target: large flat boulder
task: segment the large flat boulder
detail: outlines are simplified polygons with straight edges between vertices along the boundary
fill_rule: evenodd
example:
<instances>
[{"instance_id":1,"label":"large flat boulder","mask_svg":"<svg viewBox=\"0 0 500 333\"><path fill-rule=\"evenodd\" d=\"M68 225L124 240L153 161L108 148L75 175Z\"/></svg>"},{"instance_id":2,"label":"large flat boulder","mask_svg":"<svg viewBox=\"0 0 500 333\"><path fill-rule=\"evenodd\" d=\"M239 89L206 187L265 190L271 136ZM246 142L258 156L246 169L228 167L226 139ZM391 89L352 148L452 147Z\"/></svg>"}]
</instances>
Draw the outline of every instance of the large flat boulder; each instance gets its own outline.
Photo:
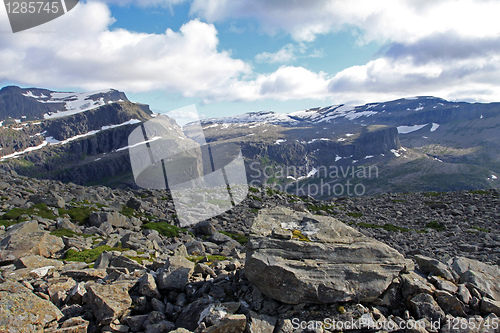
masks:
<instances>
[{"instance_id":1,"label":"large flat boulder","mask_svg":"<svg viewBox=\"0 0 500 333\"><path fill-rule=\"evenodd\" d=\"M37 296L30 290L19 283L9 281L4 283L0 284L0 332L24 333L43 332L43 329L53 322L60 319L64 316L59 309L52 303Z\"/></svg>"},{"instance_id":2,"label":"large flat boulder","mask_svg":"<svg viewBox=\"0 0 500 333\"><path fill-rule=\"evenodd\" d=\"M65 247L64 243L61 238L52 235L48 232L40 230L37 221L30 221L16 224L4 234L0 236L0 261L15 260L23 256L31 254L46 257L50 257Z\"/></svg>"},{"instance_id":3,"label":"large flat boulder","mask_svg":"<svg viewBox=\"0 0 500 333\"><path fill-rule=\"evenodd\" d=\"M86 285L87 292L85 295L85 303L91 307L96 318L98 324L103 325L107 325L123 315L132 305L132 301L129 295L127 286L122 284L104 285L96 283L90 283Z\"/></svg>"},{"instance_id":4,"label":"large flat boulder","mask_svg":"<svg viewBox=\"0 0 500 333\"><path fill-rule=\"evenodd\" d=\"M360 302L370 302L379 297L406 266L410 264L400 253L388 246L364 235L334 218L295 211L282 207L261 210L252 227L245 267L245 273L248 279L265 294L272 298L288 304L311 303L329 303L353 301Z\"/></svg>"},{"instance_id":5,"label":"large flat boulder","mask_svg":"<svg viewBox=\"0 0 500 333\"><path fill-rule=\"evenodd\" d=\"M500 267L489 265L476 260L463 257L453 257L448 263L453 270L459 275L461 284L465 284L469 287L473 287L480 291L482 294L487 296L496 301L500 301Z\"/></svg>"}]
</instances>

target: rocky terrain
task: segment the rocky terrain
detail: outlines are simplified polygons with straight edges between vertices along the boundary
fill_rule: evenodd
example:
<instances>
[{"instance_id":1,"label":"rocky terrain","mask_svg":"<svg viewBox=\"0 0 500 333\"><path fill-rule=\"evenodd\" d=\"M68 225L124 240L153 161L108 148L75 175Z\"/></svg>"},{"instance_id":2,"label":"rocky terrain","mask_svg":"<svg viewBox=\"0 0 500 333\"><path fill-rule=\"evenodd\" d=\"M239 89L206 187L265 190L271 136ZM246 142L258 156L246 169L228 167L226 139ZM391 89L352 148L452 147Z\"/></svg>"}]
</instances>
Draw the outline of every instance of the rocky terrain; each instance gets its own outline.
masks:
<instances>
[{"instance_id":1,"label":"rocky terrain","mask_svg":"<svg viewBox=\"0 0 500 333\"><path fill-rule=\"evenodd\" d=\"M177 216L168 192L155 190L121 190L100 186L84 187L70 183L22 177L11 171L0 171L0 332L340 332L500 332L500 245L498 191L425 192L412 194L388 194L372 197L346 198L318 201L310 197L298 197L268 188L252 187L246 200L232 210L186 229L176 228Z\"/></svg>"}]
</instances>

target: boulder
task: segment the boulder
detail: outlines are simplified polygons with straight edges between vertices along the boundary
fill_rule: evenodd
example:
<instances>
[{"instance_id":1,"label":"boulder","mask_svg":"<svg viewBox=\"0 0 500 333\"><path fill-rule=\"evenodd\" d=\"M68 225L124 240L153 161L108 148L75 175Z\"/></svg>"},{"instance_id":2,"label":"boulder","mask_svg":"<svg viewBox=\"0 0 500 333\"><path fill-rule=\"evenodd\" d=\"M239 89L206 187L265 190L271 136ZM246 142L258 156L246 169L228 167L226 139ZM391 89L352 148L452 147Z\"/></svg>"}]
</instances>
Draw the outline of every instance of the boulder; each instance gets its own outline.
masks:
<instances>
[{"instance_id":1,"label":"boulder","mask_svg":"<svg viewBox=\"0 0 500 333\"><path fill-rule=\"evenodd\" d=\"M461 257L455 257L450 260L449 264L454 271L460 276L460 283L465 283L469 289L473 287L480 291L482 295L485 295L496 301L500 301L500 268L497 266L492 266L472 259Z\"/></svg>"},{"instance_id":2,"label":"boulder","mask_svg":"<svg viewBox=\"0 0 500 333\"><path fill-rule=\"evenodd\" d=\"M421 255L415 255L414 259L415 259L419 267L420 271L427 274L432 274L443 278L449 281L455 281L455 277L448 267L443 263L435 259L431 258Z\"/></svg>"},{"instance_id":3,"label":"boulder","mask_svg":"<svg viewBox=\"0 0 500 333\"><path fill-rule=\"evenodd\" d=\"M157 277L157 284L160 289L171 289L182 290L188 282L194 270L195 264L182 256L174 256L168 258L163 269L162 268L160 272Z\"/></svg>"},{"instance_id":4,"label":"boulder","mask_svg":"<svg viewBox=\"0 0 500 333\"><path fill-rule=\"evenodd\" d=\"M59 208L64 208L65 206L65 201L62 197L55 193L51 192L52 193L44 194L36 194L29 197L29 200L35 204L39 204L42 203L47 205L48 206Z\"/></svg>"},{"instance_id":5,"label":"boulder","mask_svg":"<svg viewBox=\"0 0 500 333\"><path fill-rule=\"evenodd\" d=\"M103 285L95 283L90 283L86 285L87 292L85 295L85 303L91 307L99 325L107 325L123 315L128 308L132 305L132 301L129 295L127 287L121 284Z\"/></svg>"},{"instance_id":6,"label":"boulder","mask_svg":"<svg viewBox=\"0 0 500 333\"><path fill-rule=\"evenodd\" d=\"M35 269L44 267L53 266L56 268L60 268L64 265L61 261L52 259L48 259L38 255L29 255L18 259L13 263L18 269L22 268L26 268Z\"/></svg>"},{"instance_id":7,"label":"boulder","mask_svg":"<svg viewBox=\"0 0 500 333\"><path fill-rule=\"evenodd\" d=\"M421 293L414 296L409 302L410 307L416 315L418 319L426 319L432 322L440 321L443 322L445 314L438 304L431 295L425 293Z\"/></svg>"},{"instance_id":8,"label":"boulder","mask_svg":"<svg viewBox=\"0 0 500 333\"><path fill-rule=\"evenodd\" d=\"M4 234L0 236L0 261L13 260L29 254L39 255L45 257L51 257L57 252L62 250L65 246L61 238L52 235L48 232L38 229L38 221L29 221L15 225Z\"/></svg>"},{"instance_id":9,"label":"boulder","mask_svg":"<svg viewBox=\"0 0 500 333\"><path fill-rule=\"evenodd\" d=\"M245 273L248 279L267 296L287 304L312 303L329 303L353 301L360 302L372 302L383 293L395 278L409 264L400 253L388 246L364 235L334 218L295 211L282 207L261 210L251 229L251 238L248 244L248 252L246 258ZM285 233L289 233L293 238L281 237Z\"/></svg>"},{"instance_id":10,"label":"boulder","mask_svg":"<svg viewBox=\"0 0 500 333\"><path fill-rule=\"evenodd\" d=\"M0 331L3 332L23 333L42 332L49 324L62 318L63 314L54 304L37 296L30 290L21 284L14 282L5 282L0 285Z\"/></svg>"},{"instance_id":11,"label":"boulder","mask_svg":"<svg viewBox=\"0 0 500 333\"><path fill-rule=\"evenodd\" d=\"M140 221L136 219L131 219L119 213L114 211L110 212L95 212L90 215L89 219L89 223L91 226L100 227L103 223L107 222L113 227L118 227L128 229L132 229L136 224L140 226Z\"/></svg>"}]
</instances>

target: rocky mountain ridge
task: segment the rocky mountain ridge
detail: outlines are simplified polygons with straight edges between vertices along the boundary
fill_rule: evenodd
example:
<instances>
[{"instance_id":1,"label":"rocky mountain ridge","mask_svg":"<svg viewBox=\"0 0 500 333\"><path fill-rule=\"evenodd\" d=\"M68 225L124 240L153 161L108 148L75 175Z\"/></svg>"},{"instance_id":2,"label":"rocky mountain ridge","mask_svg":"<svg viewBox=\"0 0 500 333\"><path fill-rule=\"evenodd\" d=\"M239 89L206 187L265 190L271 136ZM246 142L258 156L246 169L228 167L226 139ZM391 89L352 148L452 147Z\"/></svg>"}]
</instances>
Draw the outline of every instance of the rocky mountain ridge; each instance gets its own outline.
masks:
<instances>
[{"instance_id":1,"label":"rocky mountain ridge","mask_svg":"<svg viewBox=\"0 0 500 333\"><path fill-rule=\"evenodd\" d=\"M86 187L53 181L28 178L0 170L0 298L0 330L10 332L336 332L499 332L500 309L500 275L499 192L495 190L441 193L389 194L374 197L340 198L322 202L310 197L298 197L268 188L252 187L246 200L234 209L184 230L175 227L176 210L167 190L120 190L100 186Z\"/></svg>"}]
</instances>

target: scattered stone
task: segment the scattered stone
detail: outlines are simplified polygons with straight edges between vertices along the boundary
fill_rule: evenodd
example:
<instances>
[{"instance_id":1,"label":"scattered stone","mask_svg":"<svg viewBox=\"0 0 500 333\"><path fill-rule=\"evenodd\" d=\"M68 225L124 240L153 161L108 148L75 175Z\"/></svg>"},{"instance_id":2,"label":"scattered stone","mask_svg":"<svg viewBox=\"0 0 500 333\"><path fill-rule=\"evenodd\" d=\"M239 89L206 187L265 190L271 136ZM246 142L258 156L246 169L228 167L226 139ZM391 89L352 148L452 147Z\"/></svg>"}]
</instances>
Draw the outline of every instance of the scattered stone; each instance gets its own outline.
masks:
<instances>
[{"instance_id":1,"label":"scattered stone","mask_svg":"<svg viewBox=\"0 0 500 333\"><path fill-rule=\"evenodd\" d=\"M126 310L130 308L132 301L128 293L128 290L119 284L107 285L102 285L95 283L90 283L86 285L87 294L86 292L85 303L91 307L99 325L107 325L124 314Z\"/></svg>"}]
</instances>

